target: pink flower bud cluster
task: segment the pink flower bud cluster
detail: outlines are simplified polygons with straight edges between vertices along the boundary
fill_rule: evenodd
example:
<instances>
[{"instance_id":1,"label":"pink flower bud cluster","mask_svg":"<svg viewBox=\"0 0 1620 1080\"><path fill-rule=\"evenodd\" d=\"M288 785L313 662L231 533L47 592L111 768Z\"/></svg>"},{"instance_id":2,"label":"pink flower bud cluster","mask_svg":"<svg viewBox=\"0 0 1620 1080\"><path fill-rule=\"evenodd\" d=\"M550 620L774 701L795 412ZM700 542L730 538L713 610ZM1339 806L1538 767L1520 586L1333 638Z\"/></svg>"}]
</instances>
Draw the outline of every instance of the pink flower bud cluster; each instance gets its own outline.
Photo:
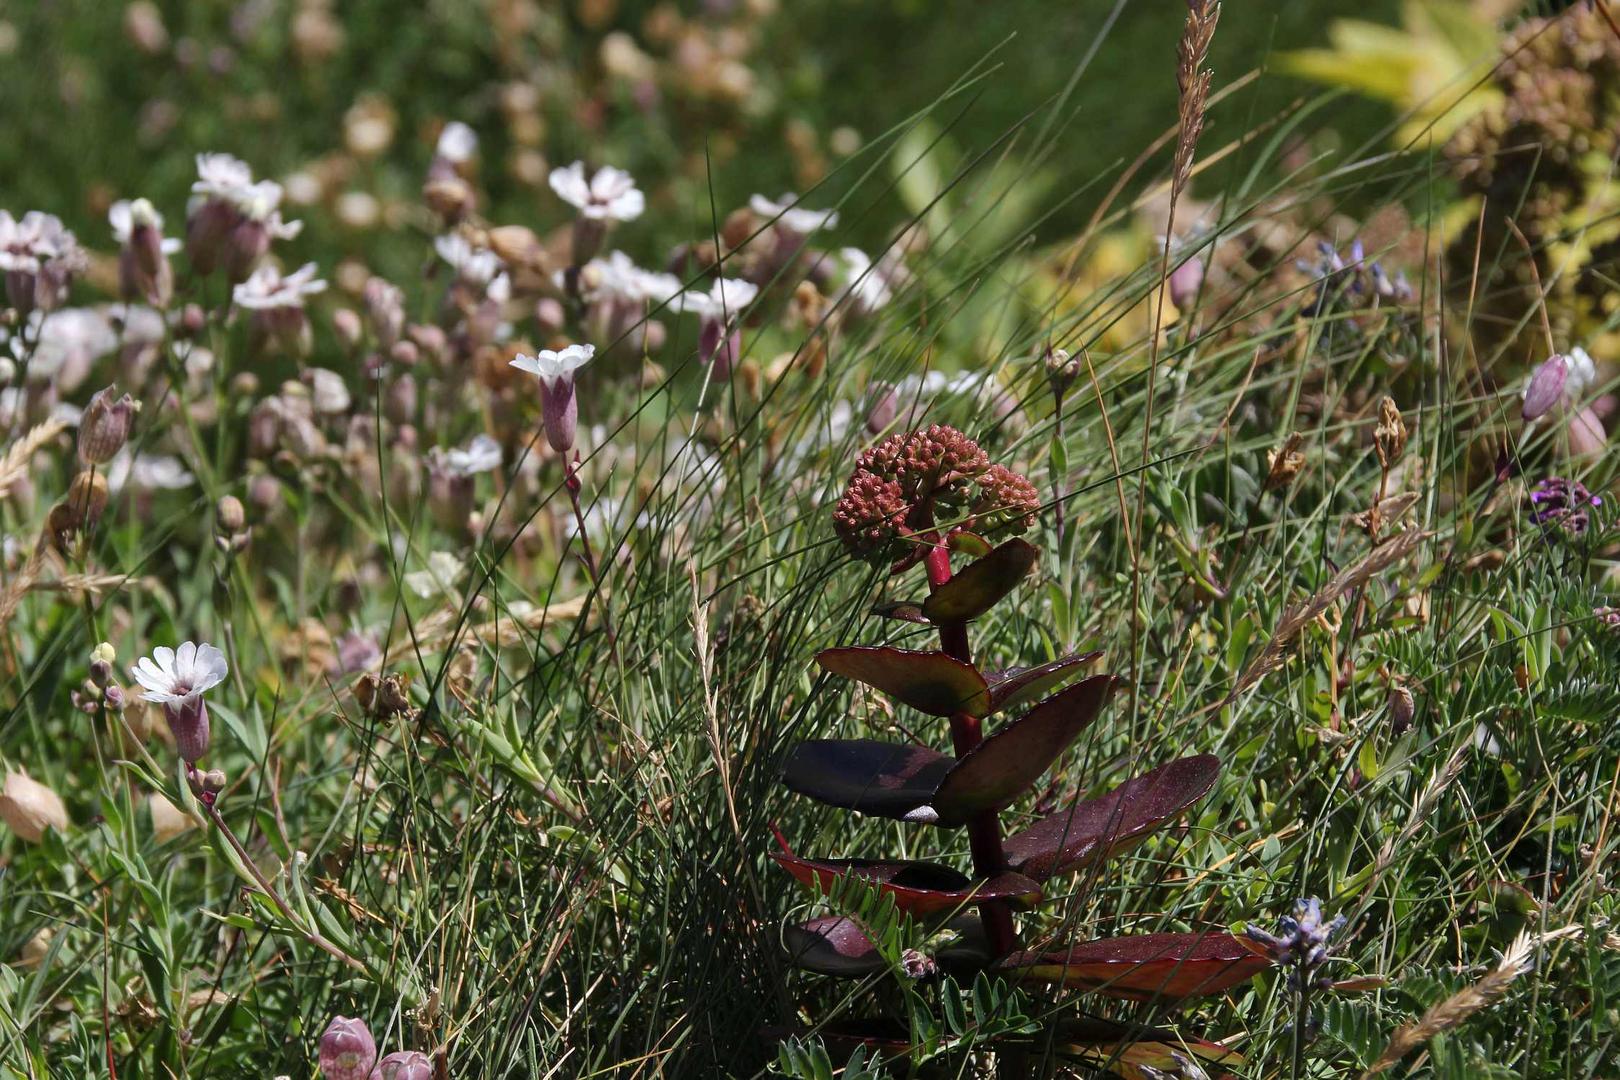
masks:
<instances>
[{"instance_id":1,"label":"pink flower bud cluster","mask_svg":"<svg viewBox=\"0 0 1620 1080\"><path fill-rule=\"evenodd\" d=\"M850 552L867 557L891 556L890 546L910 533L950 521L980 532L1022 532L1033 525L1041 500L1029 480L1001 465L991 464L983 449L961 432L948 426L936 425L918 431L896 434L863 453L834 512L834 527Z\"/></svg>"}]
</instances>

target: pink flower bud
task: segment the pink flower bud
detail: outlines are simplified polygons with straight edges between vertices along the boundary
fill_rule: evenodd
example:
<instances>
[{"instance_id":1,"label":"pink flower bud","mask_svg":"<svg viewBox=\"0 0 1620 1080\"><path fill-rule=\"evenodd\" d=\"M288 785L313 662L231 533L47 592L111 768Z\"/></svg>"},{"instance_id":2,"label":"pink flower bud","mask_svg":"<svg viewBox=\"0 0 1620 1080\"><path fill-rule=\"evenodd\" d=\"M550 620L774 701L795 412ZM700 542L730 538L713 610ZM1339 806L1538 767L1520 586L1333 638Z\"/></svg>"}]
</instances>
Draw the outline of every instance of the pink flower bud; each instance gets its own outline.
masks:
<instances>
[{"instance_id":1,"label":"pink flower bud","mask_svg":"<svg viewBox=\"0 0 1620 1080\"><path fill-rule=\"evenodd\" d=\"M363 289L363 298L367 319L379 347L385 351L391 349L401 338L405 325L405 314L401 289L381 277L371 277Z\"/></svg>"},{"instance_id":2,"label":"pink flower bud","mask_svg":"<svg viewBox=\"0 0 1620 1080\"><path fill-rule=\"evenodd\" d=\"M1544 415L1560 403L1563 398L1568 374L1568 364L1566 358L1559 354L1555 354L1535 368L1524 393L1522 415L1525 420L1534 420Z\"/></svg>"},{"instance_id":3,"label":"pink flower bud","mask_svg":"<svg viewBox=\"0 0 1620 1080\"><path fill-rule=\"evenodd\" d=\"M373 1080L433 1080L432 1062L425 1053L417 1051L397 1051L387 1055L379 1062Z\"/></svg>"},{"instance_id":4,"label":"pink flower bud","mask_svg":"<svg viewBox=\"0 0 1620 1080\"><path fill-rule=\"evenodd\" d=\"M226 254L225 248L233 229L242 219L240 212L227 201L217 198L210 198L199 206L187 222L186 252L193 269L200 275L212 274Z\"/></svg>"},{"instance_id":5,"label":"pink flower bud","mask_svg":"<svg viewBox=\"0 0 1620 1080\"><path fill-rule=\"evenodd\" d=\"M227 277L234 283L245 282L269 251L273 237L266 222L253 218L243 218L231 230L223 249L223 262Z\"/></svg>"},{"instance_id":6,"label":"pink flower bud","mask_svg":"<svg viewBox=\"0 0 1620 1080\"><path fill-rule=\"evenodd\" d=\"M1171 272L1168 283L1171 302L1179 312L1186 313L1194 306L1203 283L1204 269L1202 258L1195 255L1185 261Z\"/></svg>"},{"instance_id":7,"label":"pink flower bud","mask_svg":"<svg viewBox=\"0 0 1620 1080\"><path fill-rule=\"evenodd\" d=\"M369 1080L377 1058L375 1041L366 1024L361 1019L338 1016L331 1021L320 1039L318 1057L321 1075L327 1080Z\"/></svg>"},{"instance_id":8,"label":"pink flower bud","mask_svg":"<svg viewBox=\"0 0 1620 1080\"><path fill-rule=\"evenodd\" d=\"M874 385L869 395L866 425L869 432L874 435L880 434L892 424L898 412L898 397L895 387L888 383L879 383Z\"/></svg>"}]
</instances>

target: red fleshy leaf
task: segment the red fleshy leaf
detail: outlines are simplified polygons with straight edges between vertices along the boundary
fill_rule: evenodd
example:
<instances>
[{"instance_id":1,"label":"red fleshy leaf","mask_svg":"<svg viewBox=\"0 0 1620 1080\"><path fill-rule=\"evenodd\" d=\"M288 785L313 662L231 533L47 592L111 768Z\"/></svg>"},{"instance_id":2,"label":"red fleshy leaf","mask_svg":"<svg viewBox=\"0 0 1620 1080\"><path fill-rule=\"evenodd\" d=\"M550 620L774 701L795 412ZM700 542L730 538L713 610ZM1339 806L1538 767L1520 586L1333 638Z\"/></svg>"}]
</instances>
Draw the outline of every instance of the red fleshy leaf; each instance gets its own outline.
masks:
<instances>
[{"instance_id":1,"label":"red fleshy leaf","mask_svg":"<svg viewBox=\"0 0 1620 1080\"><path fill-rule=\"evenodd\" d=\"M1049 694L1103 655L1099 649L1085 653L1074 653L1043 665L1021 668L1010 668L984 673L990 688L992 713L1027 704Z\"/></svg>"},{"instance_id":2,"label":"red fleshy leaf","mask_svg":"<svg viewBox=\"0 0 1620 1080\"><path fill-rule=\"evenodd\" d=\"M962 711L981 717L990 709L986 679L974 667L938 651L918 651L889 647L849 646L826 649L817 654L816 661L825 670L869 685L924 713L946 717Z\"/></svg>"},{"instance_id":3,"label":"red fleshy leaf","mask_svg":"<svg viewBox=\"0 0 1620 1080\"><path fill-rule=\"evenodd\" d=\"M1003 809L1036 781L1098 715L1116 680L1112 675L1098 675L1069 688L1039 704L1026 715L1003 727L961 758L958 764L944 777L931 801L940 825L961 824L980 812Z\"/></svg>"},{"instance_id":4,"label":"red fleshy leaf","mask_svg":"<svg viewBox=\"0 0 1620 1080\"><path fill-rule=\"evenodd\" d=\"M1005 840L1004 849L1009 866L1040 881L1081 868L1130 847L1188 809L1211 789L1222 765L1214 755L1201 755L1176 760L1121 784L1103 796L1081 802L1050 815Z\"/></svg>"},{"instance_id":5,"label":"red fleshy leaf","mask_svg":"<svg viewBox=\"0 0 1620 1080\"><path fill-rule=\"evenodd\" d=\"M929 749L870 740L812 740L795 746L784 763L783 782L788 788L834 806L876 816L931 822L936 818L928 807L943 778L957 766L953 758Z\"/></svg>"},{"instance_id":6,"label":"red fleshy leaf","mask_svg":"<svg viewBox=\"0 0 1620 1080\"><path fill-rule=\"evenodd\" d=\"M1006 899L1025 907L1040 901L1038 884L1020 874L1008 872L976 882L952 868L926 862L853 859L813 860L786 854L772 854L773 858L803 884L825 893L831 891L836 880L852 874L877 884L881 891L891 894L900 910L919 916L954 910L979 900Z\"/></svg>"},{"instance_id":7,"label":"red fleshy leaf","mask_svg":"<svg viewBox=\"0 0 1620 1080\"><path fill-rule=\"evenodd\" d=\"M785 928L784 935L792 963L802 969L835 977L862 977L882 970L887 966L871 941L855 921L845 916L825 916Z\"/></svg>"},{"instance_id":8,"label":"red fleshy leaf","mask_svg":"<svg viewBox=\"0 0 1620 1080\"><path fill-rule=\"evenodd\" d=\"M1241 940L1226 932L1206 933L1154 933L1097 940L1056 951L1027 951L1011 955L999 966L1031 977L1130 1000L1175 999L1219 992L1243 982L1270 966L1270 961L1247 948Z\"/></svg>"},{"instance_id":9,"label":"red fleshy leaf","mask_svg":"<svg viewBox=\"0 0 1620 1080\"><path fill-rule=\"evenodd\" d=\"M1011 539L968 565L929 595L922 605L923 614L935 623L958 623L978 618L1011 592L1026 577L1038 558L1038 549L1022 539Z\"/></svg>"}]
</instances>

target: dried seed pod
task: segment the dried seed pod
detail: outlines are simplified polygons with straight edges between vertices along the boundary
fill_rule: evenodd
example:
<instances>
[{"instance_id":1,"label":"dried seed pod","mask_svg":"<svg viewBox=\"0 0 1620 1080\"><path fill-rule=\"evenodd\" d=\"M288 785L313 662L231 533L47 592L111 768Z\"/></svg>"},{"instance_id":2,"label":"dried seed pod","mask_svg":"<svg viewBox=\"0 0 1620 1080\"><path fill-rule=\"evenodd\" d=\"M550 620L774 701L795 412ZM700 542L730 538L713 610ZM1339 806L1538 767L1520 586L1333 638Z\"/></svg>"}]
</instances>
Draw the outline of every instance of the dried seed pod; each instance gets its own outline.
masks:
<instances>
[{"instance_id":1,"label":"dried seed pod","mask_svg":"<svg viewBox=\"0 0 1620 1080\"><path fill-rule=\"evenodd\" d=\"M41 842L47 827L62 832L67 830L69 820L66 808L60 797L49 787L20 772L9 772L0 791L0 817L23 841L35 843Z\"/></svg>"}]
</instances>

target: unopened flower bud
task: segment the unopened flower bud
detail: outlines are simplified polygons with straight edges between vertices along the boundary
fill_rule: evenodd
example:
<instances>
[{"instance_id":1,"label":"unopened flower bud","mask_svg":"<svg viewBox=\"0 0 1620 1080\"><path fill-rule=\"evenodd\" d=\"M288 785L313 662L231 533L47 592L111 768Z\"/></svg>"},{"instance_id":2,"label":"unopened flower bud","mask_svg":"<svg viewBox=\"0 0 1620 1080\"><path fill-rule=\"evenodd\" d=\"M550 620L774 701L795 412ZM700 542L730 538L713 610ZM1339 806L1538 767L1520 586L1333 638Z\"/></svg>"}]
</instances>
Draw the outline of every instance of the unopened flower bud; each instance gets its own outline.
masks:
<instances>
[{"instance_id":1,"label":"unopened flower bud","mask_svg":"<svg viewBox=\"0 0 1620 1080\"><path fill-rule=\"evenodd\" d=\"M354 350L363 339L363 328L361 318L354 310L347 308L340 308L333 313L332 318L333 331L341 346L347 350Z\"/></svg>"},{"instance_id":2,"label":"unopened flower bud","mask_svg":"<svg viewBox=\"0 0 1620 1080\"><path fill-rule=\"evenodd\" d=\"M64 803L52 789L20 772L8 772L0 790L0 817L20 838L29 843L39 843L48 828L64 833L70 823Z\"/></svg>"},{"instance_id":3,"label":"unopened flower bud","mask_svg":"<svg viewBox=\"0 0 1620 1080\"><path fill-rule=\"evenodd\" d=\"M29 937L20 950L17 965L25 969L37 968L49 955L54 934L51 928L45 926Z\"/></svg>"},{"instance_id":4,"label":"unopened flower bud","mask_svg":"<svg viewBox=\"0 0 1620 1080\"><path fill-rule=\"evenodd\" d=\"M866 421L867 430L874 435L881 434L893 423L898 413L899 400L896 389L890 382L876 383L869 392Z\"/></svg>"},{"instance_id":5,"label":"unopened flower bud","mask_svg":"<svg viewBox=\"0 0 1620 1080\"><path fill-rule=\"evenodd\" d=\"M384 350L390 350L401 338L405 324L403 294L400 289L382 277L371 277L363 289L363 299L368 323L379 347Z\"/></svg>"},{"instance_id":6,"label":"unopened flower bud","mask_svg":"<svg viewBox=\"0 0 1620 1080\"><path fill-rule=\"evenodd\" d=\"M96 393L91 399L81 418L78 439L78 456L85 465L100 465L111 461L127 442L139 404L128 394L114 399L114 387L109 386Z\"/></svg>"},{"instance_id":7,"label":"unopened flower bud","mask_svg":"<svg viewBox=\"0 0 1620 1080\"><path fill-rule=\"evenodd\" d=\"M402 425L410 423L415 418L418 402L417 384L414 377L409 372L403 373L391 380L385 390L383 403L385 415L393 424ZM410 343L399 343L406 346Z\"/></svg>"},{"instance_id":8,"label":"unopened flower bud","mask_svg":"<svg viewBox=\"0 0 1620 1080\"><path fill-rule=\"evenodd\" d=\"M270 249L273 238L267 222L254 217L243 217L230 231L223 249L223 263L226 274L231 282L238 283L246 281L263 259Z\"/></svg>"},{"instance_id":9,"label":"unopened flower bud","mask_svg":"<svg viewBox=\"0 0 1620 1080\"><path fill-rule=\"evenodd\" d=\"M1201 256L1194 255L1183 262L1169 274L1169 293L1171 302L1179 312L1186 313L1195 305L1204 280L1204 264Z\"/></svg>"},{"instance_id":10,"label":"unopened flower bud","mask_svg":"<svg viewBox=\"0 0 1620 1080\"><path fill-rule=\"evenodd\" d=\"M122 686L114 683L105 686L103 692L103 699L107 708L114 712L120 712L124 710L128 703L127 693Z\"/></svg>"},{"instance_id":11,"label":"unopened flower bud","mask_svg":"<svg viewBox=\"0 0 1620 1080\"><path fill-rule=\"evenodd\" d=\"M225 535L233 535L242 531L245 526L245 510L240 500L232 495L224 495L216 502L216 521L218 531Z\"/></svg>"},{"instance_id":12,"label":"unopened flower bud","mask_svg":"<svg viewBox=\"0 0 1620 1080\"><path fill-rule=\"evenodd\" d=\"M553 334L559 332L566 323L566 312L561 302L554 298L547 297L541 299L536 303L535 316L537 324L544 334Z\"/></svg>"},{"instance_id":13,"label":"unopened flower bud","mask_svg":"<svg viewBox=\"0 0 1620 1080\"><path fill-rule=\"evenodd\" d=\"M198 774L197 782L200 789L204 792L210 794L217 794L226 788L228 778L222 769L211 769Z\"/></svg>"},{"instance_id":14,"label":"unopened flower bud","mask_svg":"<svg viewBox=\"0 0 1620 1080\"><path fill-rule=\"evenodd\" d=\"M431 1061L426 1054L418 1051L396 1051L385 1056L378 1064L374 1076L379 1080L433 1080L433 1070Z\"/></svg>"},{"instance_id":15,"label":"unopened flower bud","mask_svg":"<svg viewBox=\"0 0 1620 1080\"><path fill-rule=\"evenodd\" d=\"M177 336L183 339L189 339L196 336L206 327L207 317L203 308L194 302L186 305L182 310L180 319L177 328Z\"/></svg>"},{"instance_id":16,"label":"unopened flower bud","mask_svg":"<svg viewBox=\"0 0 1620 1080\"><path fill-rule=\"evenodd\" d=\"M377 1056L375 1042L366 1024L360 1019L338 1016L331 1021L320 1039L318 1057L321 1074L325 1080L370 1080Z\"/></svg>"},{"instance_id":17,"label":"unopened flower bud","mask_svg":"<svg viewBox=\"0 0 1620 1080\"><path fill-rule=\"evenodd\" d=\"M1054 347L1048 349L1045 356L1045 365L1048 379L1055 393L1061 395L1077 380L1081 372L1081 364L1072 358L1068 350Z\"/></svg>"},{"instance_id":18,"label":"unopened flower bud","mask_svg":"<svg viewBox=\"0 0 1620 1080\"><path fill-rule=\"evenodd\" d=\"M554 450L564 454L573 449L576 436L578 407L574 378L569 374L550 381L542 380L540 389L543 425L548 442Z\"/></svg>"}]
</instances>

